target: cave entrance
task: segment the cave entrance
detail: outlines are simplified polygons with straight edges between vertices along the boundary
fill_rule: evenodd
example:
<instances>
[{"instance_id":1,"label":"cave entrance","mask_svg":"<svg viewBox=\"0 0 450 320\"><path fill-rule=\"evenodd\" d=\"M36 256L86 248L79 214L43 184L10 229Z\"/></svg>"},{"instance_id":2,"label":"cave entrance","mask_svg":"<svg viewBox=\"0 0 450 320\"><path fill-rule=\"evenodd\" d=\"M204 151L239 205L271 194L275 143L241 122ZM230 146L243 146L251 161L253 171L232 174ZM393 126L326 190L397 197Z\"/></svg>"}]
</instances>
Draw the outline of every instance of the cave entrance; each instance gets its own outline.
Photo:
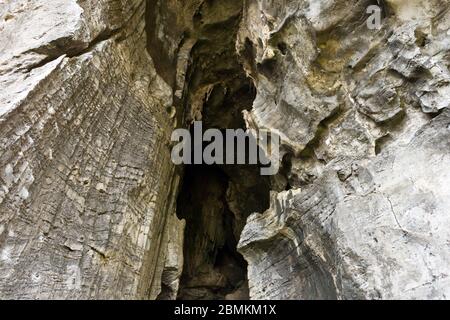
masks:
<instances>
[{"instance_id":1,"label":"cave entrance","mask_svg":"<svg viewBox=\"0 0 450 320\"><path fill-rule=\"evenodd\" d=\"M195 120L202 121L203 130L214 129L246 129L242 111L251 109L256 95L255 88L244 70L236 51L236 40L243 12L243 0L210 0L206 1L148 1L147 6L147 18L148 50L154 60L157 71L175 89L174 102L177 127L187 128ZM239 165L225 166L190 165L184 167L184 175L177 205L177 216L186 220L184 256L184 267L178 295L178 299L248 299L247 267L245 261L236 249L241 233L250 214L264 211L269 208L270 186L269 177L261 176L259 166ZM164 32L164 40L159 36Z\"/></svg>"},{"instance_id":2,"label":"cave entrance","mask_svg":"<svg viewBox=\"0 0 450 320\"><path fill-rule=\"evenodd\" d=\"M268 176L260 176L260 167L256 165L203 165L185 165L184 178L177 205L177 214L179 218L186 220L183 273L181 278L178 298L184 300L209 300L238 299L245 300L249 298L249 293L247 275L247 263L237 250L237 246L248 216L256 212L263 212L269 208L270 182ZM222 97L220 106L214 107L215 95L224 92L223 88L212 92L209 102L204 105L203 131L210 128L229 129L245 128L242 112L245 108L250 108L254 98L254 89L247 83L237 90L229 91L229 96Z\"/></svg>"},{"instance_id":3,"label":"cave entrance","mask_svg":"<svg viewBox=\"0 0 450 320\"><path fill-rule=\"evenodd\" d=\"M178 217L186 220L184 255L184 265L178 298L185 300L197 300L248 299L247 263L237 251L237 245L246 221L249 215L255 212L264 212L269 206L269 183L265 177L259 176L259 168L250 166L234 166L227 168L215 165L190 165L185 167L184 182L178 199L177 208Z\"/></svg>"},{"instance_id":4,"label":"cave entrance","mask_svg":"<svg viewBox=\"0 0 450 320\"><path fill-rule=\"evenodd\" d=\"M227 191L229 187L229 178L218 166L192 165L186 167L183 187L178 202L178 216L186 220L184 256L184 266L179 295L179 299L210 299L214 300L226 298L230 294L235 293L242 299L248 299L248 289L246 285L246 263L236 250L238 239L233 229L236 220L227 203Z\"/></svg>"}]
</instances>

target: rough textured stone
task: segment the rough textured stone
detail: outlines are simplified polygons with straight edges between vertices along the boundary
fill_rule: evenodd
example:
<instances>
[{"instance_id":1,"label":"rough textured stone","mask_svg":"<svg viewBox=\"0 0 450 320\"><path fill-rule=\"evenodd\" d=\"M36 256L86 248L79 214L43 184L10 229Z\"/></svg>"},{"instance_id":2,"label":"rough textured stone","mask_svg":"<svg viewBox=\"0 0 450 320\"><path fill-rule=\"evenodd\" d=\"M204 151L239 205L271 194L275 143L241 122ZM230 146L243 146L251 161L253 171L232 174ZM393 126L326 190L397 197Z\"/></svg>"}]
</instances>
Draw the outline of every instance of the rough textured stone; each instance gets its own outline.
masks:
<instances>
[{"instance_id":1,"label":"rough textured stone","mask_svg":"<svg viewBox=\"0 0 450 320\"><path fill-rule=\"evenodd\" d=\"M446 0L301 0L191 0L187 1L165 0L16 0L0 2L0 299L171 299L180 298L257 299L340 299L449 298L449 265L450 151L450 5ZM259 177L253 167L176 168L170 163L171 135L173 128L188 128L194 120L203 120L205 128L230 128L269 129L282 137L282 167L279 174L269 179ZM367 8L377 3L382 9L382 29L369 30Z\"/></svg>"},{"instance_id":2,"label":"rough textured stone","mask_svg":"<svg viewBox=\"0 0 450 320\"><path fill-rule=\"evenodd\" d=\"M446 299L449 295L448 263L449 235L447 228L448 222L449 191L448 178L450 131L448 127L450 115L447 111L417 133L410 143L399 148L391 148L372 161L354 162L350 176L342 182L335 170L326 170L315 183L301 190L283 192L273 198L271 209L261 215L255 214L250 218L241 238L240 250L249 262L250 293L253 298L346 299Z\"/></svg>"},{"instance_id":3,"label":"rough textured stone","mask_svg":"<svg viewBox=\"0 0 450 320\"><path fill-rule=\"evenodd\" d=\"M449 102L449 7L446 1L384 1L382 29L368 30L366 8L372 3L368 1L332 1L246 1L237 48L245 62L245 68L254 81L258 91L252 112L253 118L259 128L268 128L280 132L283 138L289 191L273 194L271 208L262 215L256 214L250 217L241 237L239 249L249 263L250 297L260 299L398 299L410 298L445 299L449 297L449 235L446 229L449 206Z\"/></svg>"},{"instance_id":4,"label":"rough textured stone","mask_svg":"<svg viewBox=\"0 0 450 320\"><path fill-rule=\"evenodd\" d=\"M152 298L158 295L171 225L168 219L173 215L178 180L170 163L170 151L166 143L170 136L172 124L164 109L171 105L171 89L155 72L152 61L145 49L144 15L145 1L51 1L13 1L1 7L1 78L0 175L1 179L0 206L0 298L68 298L72 299L101 298Z\"/></svg>"}]
</instances>

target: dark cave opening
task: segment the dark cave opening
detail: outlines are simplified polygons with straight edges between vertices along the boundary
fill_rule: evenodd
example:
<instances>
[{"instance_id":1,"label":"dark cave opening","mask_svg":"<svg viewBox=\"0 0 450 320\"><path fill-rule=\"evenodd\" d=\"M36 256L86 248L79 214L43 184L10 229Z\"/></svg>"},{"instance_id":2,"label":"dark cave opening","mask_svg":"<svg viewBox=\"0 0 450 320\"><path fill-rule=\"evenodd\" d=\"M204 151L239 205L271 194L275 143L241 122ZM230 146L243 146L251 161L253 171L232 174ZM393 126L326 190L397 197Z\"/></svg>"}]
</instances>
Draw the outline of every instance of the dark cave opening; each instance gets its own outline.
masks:
<instances>
[{"instance_id":1,"label":"dark cave opening","mask_svg":"<svg viewBox=\"0 0 450 320\"><path fill-rule=\"evenodd\" d=\"M260 176L260 165L203 165L185 165L184 170L184 177L177 204L177 214L179 218L186 220L183 274L181 278L178 299L183 300L244 300L249 299L247 272L247 263L237 250L237 246L248 216L257 212L263 212L269 208L270 180L267 176ZM228 109L220 108L215 110L211 104L205 104L205 109L204 130L211 128L221 128L219 123L237 129L245 126L242 116L242 110L235 110L237 106L243 107L253 100L255 94L250 87L246 86L236 91L235 96L231 99L226 98L222 101L232 102L237 99L245 103L228 105ZM222 151L226 156L226 149Z\"/></svg>"},{"instance_id":2,"label":"dark cave opening","mask_svg":"<svg viewBox=\"0 0 450 320\"><path fill-rule=\"evenodd\" d=\"M226 195L229 184L229 177L217 166L194 165L186 167L184 181L178 202L178 217L186 220L184 259L184 268L179 295L179 299L189 300L196 299L223 299L229 294L240 289L240 298L244 299L248 298L248 289L244 287L240 288L246 281L246 264L243 258L237 253L236 248L238 241L233 231L234 216L227 204Z\"/></svg>"},{"instance_id":3,"label":"dark cave opening","mask_svg":"<svg viewBox=\"0 0 450 320\"><path fill-rule=\"evenodd\" d=\"M251 109L256 96L256 91L251 80L247 76L236 51L237 34L242 16L243 0L218 1L212 0L193 6L182 2L148 1L147 6L147 17L148 51L157 64L157 71L174 89L174 112L178 128L188 128L195 121L202 121L203 130L214 129L247 129L242 111ZM266 176L261 176L259 165L185 165L177 205L177 216L186 221L184 248L184 265L178 292L178 299L188 300L215 299L248 299L247 263L236 249L248 216L257 212L261 213L269 208L271 180ZM161 27L166 37L160 40ZM164 287L160 299L165 297ZM179 17L175 12L183 12Z\"/></svg>"}]
</instances>

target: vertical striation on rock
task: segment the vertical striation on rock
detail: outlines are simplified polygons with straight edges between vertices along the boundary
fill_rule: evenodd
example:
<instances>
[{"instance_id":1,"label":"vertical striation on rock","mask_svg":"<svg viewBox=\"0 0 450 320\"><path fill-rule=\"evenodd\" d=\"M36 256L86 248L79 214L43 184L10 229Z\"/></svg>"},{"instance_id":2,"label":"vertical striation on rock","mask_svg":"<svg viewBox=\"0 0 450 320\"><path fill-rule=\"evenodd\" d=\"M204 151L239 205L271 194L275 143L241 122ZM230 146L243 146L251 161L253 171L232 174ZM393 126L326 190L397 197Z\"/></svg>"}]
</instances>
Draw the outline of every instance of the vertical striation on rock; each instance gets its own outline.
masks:
<instances>
[{"instance_id":1,"label":"vertical striation on rock","mask_svg":"<svg viewBox=\"0 0 450 320\"><path fill-rule=\"evenodd\" d=\"M0 297L27 299L139 299L157 297L166 254L167 240L174 214L177 186L168 146L172 123L165 111L171 102L172 89L157 74L145 47L145 1L57 1L13 1L1 7L0 44L2 48L0 78L1 83L0 168Z\"/></svg>"},{"instance_id":2,"label":"vertical striation on rock","mask_svg":"<svg viewBox=\"0 0 450 320\"><path fill-rule=\"evenodd\" d=\"M450 297L449 167L450 157L450 4L444 0L283 0L279 1L257 0L99 0L14 0L0 3L0 299L238 299L445 299ZM194 121L203 121L203 128L269 130L281 136L281 171L274 177L260 177L256 166L174 166L171 161L171 134L175 128L189 128ZM381 28L368 28L368 7L380 6Z\"/></svg>"}]
</instances>

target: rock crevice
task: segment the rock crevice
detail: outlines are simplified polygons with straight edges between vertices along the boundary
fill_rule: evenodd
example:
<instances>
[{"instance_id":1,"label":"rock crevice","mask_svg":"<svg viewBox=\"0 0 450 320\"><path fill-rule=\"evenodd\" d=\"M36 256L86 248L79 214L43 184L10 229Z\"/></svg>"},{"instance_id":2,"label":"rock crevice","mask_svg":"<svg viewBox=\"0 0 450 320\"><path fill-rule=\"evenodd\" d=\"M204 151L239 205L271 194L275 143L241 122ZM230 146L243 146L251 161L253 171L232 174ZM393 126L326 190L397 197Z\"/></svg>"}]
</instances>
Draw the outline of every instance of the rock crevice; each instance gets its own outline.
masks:
<instances>
[{"instance_id":1,"label":"rock crevice","mask_svg":"<svg viewBox=\"0 0 450 320\"><path fill-rule=\"evenodd\" d=\"M167 0L13 0L0 4L0 299L237 299L447 299L450 295L449 163L450 137L450 8L446 0L360 0L356 1L326 0L191 0L187 1ZM189 128L194 121L203 121L203 128L269 130L281 136L281 171L273 177L260 177L257 166L174 166L171 160L171 134L175 128ZM380 29L369 28L367 7L382 6Z\"/></svg>"}]
</instances>

